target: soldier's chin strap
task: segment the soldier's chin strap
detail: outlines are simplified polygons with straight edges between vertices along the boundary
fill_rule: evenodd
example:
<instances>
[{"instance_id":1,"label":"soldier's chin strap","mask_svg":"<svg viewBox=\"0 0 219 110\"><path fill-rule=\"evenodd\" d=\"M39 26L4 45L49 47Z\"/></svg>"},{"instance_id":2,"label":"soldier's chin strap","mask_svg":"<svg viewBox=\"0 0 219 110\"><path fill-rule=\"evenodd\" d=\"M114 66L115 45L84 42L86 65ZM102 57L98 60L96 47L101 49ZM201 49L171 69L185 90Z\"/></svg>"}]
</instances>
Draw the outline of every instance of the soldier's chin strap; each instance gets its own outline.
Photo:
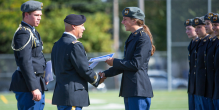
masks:
<instances>
[{"instance_id":1,"label":"soldier's chin strap","mask_svg":"<svg viewBox=\"0 0 219 110\"><path fill-rule=\"evenodd\" d=\"M11 48L15 51L20 51L26 47L27 45L31 40L32 38L32 48L33 46L33 41L35 41L34 38L35 38L32 32L29 28L23 27L25 26L21 27L23 26L20 24L16 31L15 32L15 33L12 40ZM14 37L18 30L22 28L26 28L24 29L27 30L30 32L30 35L29 39L26 44L18 49L15 49L14 45L15 47L14 42Z\"/></svg>"}]
</instances>

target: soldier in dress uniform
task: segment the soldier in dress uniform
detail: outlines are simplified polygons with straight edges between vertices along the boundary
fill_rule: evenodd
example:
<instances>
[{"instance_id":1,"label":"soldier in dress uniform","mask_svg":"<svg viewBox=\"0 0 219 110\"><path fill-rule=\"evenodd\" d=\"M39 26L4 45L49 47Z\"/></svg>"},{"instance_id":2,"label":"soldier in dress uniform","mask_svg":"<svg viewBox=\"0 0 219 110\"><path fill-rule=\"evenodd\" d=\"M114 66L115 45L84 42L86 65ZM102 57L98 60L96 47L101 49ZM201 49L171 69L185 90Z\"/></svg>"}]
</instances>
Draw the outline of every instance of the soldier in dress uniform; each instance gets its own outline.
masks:
<instances>
[{"instance_id":1,"label":"soldier in dress uniform","mask_svg":"<svg viewBox=\"0 0 219 110\"><path fill-rule=\"evenodd\" d=\"M82 38L82 35L85 29L84 24L85 20L86 22L86 18L84 15L80 15L70 14L64 19L65 27L65 31L60 39L54 44L51 55L52 66L54 73L56 76L56 83L54 91L52 100L52 104L58 105L57 106L58 110L80 110L83 108L82 107L90 105L88 91L88 82L94 86L97 87L102 81L103 83L103 78L101 79L100 75L99 75L93 71L93 69L89 67L88 59L84 48L81 42L80 42L76 39Z\"/></svg>"},{"instance_id":2,"label":"soldier in dress uniform","mask_svg":"<svg viewBox=\"0 0 219 110\"><path fill-rule=\"evenodd\" d=\"M124 97L124 101L125 107L126 110L148 110L150 109L151 99L153 96L153 92L150 80L149 79L147 72L148 72L148 64L150 57L154 54L155 50L155 46L153 45L152 34L151 34L149 29L144 23L145 14L144 14L142 10L137 7L127 7L122 11L123 19L121 23L125 25L126 31L130 31L131 33L126 42L125 41L124 57L123 59L109 58L106 62L108 65L113 66L107 70L103 72L101 76L106 77L111 77L122 73L122 78L119 97L120 96Z\"/></svg>"},{"instance_id":3,"label":"soldier in dress uniform","mask_svg":"<svg viewBox=\"0 0 219 110\"><path fill-rule=\"evenodd\" d=\"M209 13L204 16L206 32L207 33L209 34L209 39L210 39L208 43L204 52L205 55L204 56L205 68L206 66L207 73L206 90L205 97L206 97L208 104L207 109L210 110L214 110L213 99L212 101L213 96L214 86L214 76L215 72L214 65L214 56L215 52L214 51L216 46L219 42L219 41L215 36L213 32L212 25L211 21L210 20L213 15L213 13Z\"/></svg>"},{"instance_id":4,"label":"soldier in dress uniform","mask_svg":"<svg viewBox=\"0 0 219 110\"><path fill-rule=\"evenodd\" d=\"M195 71L196 77L196 82L195 97L196 109L199 110L207 110L207 101L205 97L206 91L206 76L207 72L205 63L204 58L205 55L204 52L207 46L207 42L209 41L209 35L206 33L204 20L204 16L200 17L198 17L194 18L192 25L196 28L195 30L197 34L200 39L200 41L196 49L196 64L193 66L196 67L196 73Z\"/></svg>"},{"instance_id":5,"label":"soldier in dress uniform","mask_svg":"<svg viewBox=\"0 0 219 110\"><path fill-rule=\"evenodd\" d=\"M213 101L215 110L219 110L219 42L218 44L217 42L216 47L214 51L215 54L213 55L215 56L214 59L213 64L214 62L214 68L215 74L214 79L215 83L214 81L214 86ZM219 39L219 14L213 14L212 18L211 16L211 20L213 27L214 34L216 37L216 39L214 39L218 41Z\"/></svg>"},{"instance_id":6,"label":"soldier in dress uniform","mask_svg":"<svg viewBox=\"0 0 219 110\"><path fill-rule=\"evenodd\" d=\"M42 13L42 9L43 3L36 1L27 1L21 5L21 10L23 13L23 19L20 24L14 35L12 42L12 49L14 50L14 54L17 66L17 70L13 73L10 88L9 90L14 92L16 96L18 110L43 110L45 103L45 99L44 91L47 90L47 89L44 77L44 71L46 62L42 51L43 47L42 39L41 38L39 34L35 29L34 27L38 26L40 23Z\"/></svg>"},{"instance_id":7,"label":"soldier in dress uniform","mask_svg":"<svg viewBox=\"0 0 219 110\"><path fill-rule=\"evenodd\" d=\"M195 91L195 74L196 68L194 67L195 63L195 51L198 44L199 39L195 31L195 29L192 25L192 23L193 19L187 19L184 23L184 25L186 29L186 34L189 36L187 37L192 39L188 47L189 54L188 56L189 64L188 85L188 98L189 106L189 110L195 110L195 101L194 97Z\"/></svg>"}]
</instances>

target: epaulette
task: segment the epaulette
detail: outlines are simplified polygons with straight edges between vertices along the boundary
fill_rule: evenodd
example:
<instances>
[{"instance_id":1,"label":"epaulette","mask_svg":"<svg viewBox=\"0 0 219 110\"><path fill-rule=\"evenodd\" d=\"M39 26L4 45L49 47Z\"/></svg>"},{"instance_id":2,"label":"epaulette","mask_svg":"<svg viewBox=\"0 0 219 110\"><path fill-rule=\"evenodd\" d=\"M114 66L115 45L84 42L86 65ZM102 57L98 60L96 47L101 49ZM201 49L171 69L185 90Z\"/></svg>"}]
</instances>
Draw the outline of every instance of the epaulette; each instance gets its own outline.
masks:
<instances>
[{"instance_id":1,"label":"epaulette","mask_svg":"<svg viewBox=\"0 0 219 110\"><path fill-rule=\"evenodd\" d=\"M81 42L76 40L71 43L76 44L77 42Z\"/></svg>"},{"instance_id":2,"label":"epaulette","mask_svg":"<svg viewBox=\"0 0 219 110\"><path fill-rule=\"evenodd\" d=\"M143 31L140 31L141 36L143 35L141 34L146 32L142 30Z\"/></svg>"},{"instance_id":3,"label":"epaulette","mask_svg":"<svg viewBox=\"0 0 219 110\"><path fill-rule=\"evenodd\" d=\"M25 30L26 31L28 27L22 26L20 27L20 31L23 27Z\"/></svg>"},{"instance_id":4,"label":"epaulette","mask_svg":"<svg viewBox=\"0 0 219 110\"><path fill-rule=\"evenodd\" d=\"M199 38L197 38L196 37L195 42L198 42L199 40Z\"/></svg>"},{"instance_id":5,"label":"epaulette","mask_svg":"<svg viewBox=\"0 0 219 110\"><path fill-rule=\"evenodd\" d=\"M219 36L216 37L219 39Z\"/></svg>"}]
</instances>

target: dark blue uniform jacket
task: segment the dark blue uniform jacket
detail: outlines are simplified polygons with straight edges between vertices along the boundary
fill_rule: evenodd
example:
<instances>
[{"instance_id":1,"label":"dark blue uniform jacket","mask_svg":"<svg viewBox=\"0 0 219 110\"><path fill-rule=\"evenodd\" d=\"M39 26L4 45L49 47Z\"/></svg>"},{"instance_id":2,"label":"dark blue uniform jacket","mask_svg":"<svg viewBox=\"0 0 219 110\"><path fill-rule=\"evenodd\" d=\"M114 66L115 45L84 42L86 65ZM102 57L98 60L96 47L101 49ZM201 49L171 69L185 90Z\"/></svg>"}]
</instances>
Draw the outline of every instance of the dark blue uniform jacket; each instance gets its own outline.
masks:
<instances>
[{"instance_id":1,"label":"dark blue uniform jacket","mask_svg":"<svg viewBox=\"0 0 219 110\"><path fill-rule=\"evenodd\" d=\"M195 81L196 73L195 75L196 70L195 63L196 62L195 53L197 51L195 51L197 47L199 41L198 37L197 39L191 41L188 47L189 55L188 54L189 66L189 70L188 85L188 93L191 94L195 94L195 83L196 79Z\"/></svg>"},{"instance_id":2,"label":"dark blue uniform jacket","mask_svg":"<svg viewBox=\"0 0 219 110\"><path fill-rule=\"evenodd\" d=\"M215 80L214 82L215 72L214 63L215 49L218 43L219 43L219 39L218 41L217 37L213 37L213 39L212 37L208 44L205 51L206 56L204 57L205 59L205 63L206 61L205 65L207 70L207 75L206 90L206 97L213 98L214 86L214 84Z\"/></svg>"},{"instance_id":3,"label":"dark blue uniform jacket","mask_svg":"<svg viewBox=\"0 0 219 110\"><path fill-rule=\"evenodd\" d=\"M56 76L56 83L52 100L52 104L58 105L75 106L84 107L82 106L87 106L91 103L89 102L88 89L88 82L92 84L93 82L95 87L97 87L100 79L100 76L95 73L89 66L88 59L85 52L83 45L72 36L64 33L60 39L55 43L52 50L51 57L52 65L54 73Z\"/></svg>"},{"instance_id":4,"label":"dark blue uniform jacket","mask_svg":"<svg viewBox=\"0 0 219 110\"><path fill-rule=\"evenodd\" d=\"M43 47L42 41L38 32L36 30L35 34L35 38L36 38L32 47L32 40L29 42L25 48L19 51L14 51L14 54L17 66L19 66L20 69L15 71L12 76L12 78L10 87L9 91L10 90L18 92L28 92L38 89L41 91L47 90L47 88L45 84L45 81L43 77L45 66L45 61L46 63L44 56L42 52L42 45ZM32 29L31 28L31 27L23 22L21 22L22 27L18 30L14 37L14 45L15 49L17 49L25 45L30 37L30 33L26 28Z\"/></svg>"},{"instance_id":5,"label":"dark blue uniform jacket","mask_svg":"<svg viewBox=\"0 0 219 110\"><path fill-rule=\"evenodd\" d=\"M207 72L205 64L206 62L204 60L204 56L207 54L204 54L206 48L209 41L209 37L208 36L204 38L200 41L196 50L197 52L196 57L197 61L195 67L196 65L196 93L194 94L201 96L205 96L206 92L206 76Z\"/></svg>"},{"instance_id":6,"label":"dark blue uniform jacket","mask_svg":"<svg viewBox=\"0 0 219 110\"><path fill-rule=\"evenodd\" d=\"M218 42L215 48L215 52L214 63L215 72L215 76L213 80L215 81L214 86L214 91L213 98L215 99L219 99L219 44ZM217 40L219 40L219 37L217 37Z\"/></svg>"},{"instance_id":7,"label":"dark blue uniform jacket","mask_svg":"<svg viewBox=\"0 0 219 110\"><path fill-rule=\"evenodd\" d=\"M108 70L104 71L106 77L111 77L119 74L122 73L122 78L119 96L126 97L138 96L143 97L153 97L153 93L151 83L148 76L148 64L151 54L152 45L149 36L143 31L143 27L139 29L135 32L131 34L125 43L124 59L114 59L113 63L113 67L109 68Z\"/></svg>"}]
</instances>

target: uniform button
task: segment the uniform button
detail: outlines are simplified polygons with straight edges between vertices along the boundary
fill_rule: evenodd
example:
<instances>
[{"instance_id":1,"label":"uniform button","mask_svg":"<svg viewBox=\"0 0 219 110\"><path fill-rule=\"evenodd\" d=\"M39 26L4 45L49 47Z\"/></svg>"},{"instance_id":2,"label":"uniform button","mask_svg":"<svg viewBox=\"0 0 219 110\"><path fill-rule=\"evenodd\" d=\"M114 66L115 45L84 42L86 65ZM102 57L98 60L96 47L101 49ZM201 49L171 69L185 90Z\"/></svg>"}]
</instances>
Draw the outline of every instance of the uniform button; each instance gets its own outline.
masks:
<instances>
[{"instance_id":1,"label":"uniform button","mask_svg":"<svg viewBox=\"0 0 219 110\"><path fill-rule=\"evenodd\" d=\"M214 58L214 55L213 56Z\"/></svg>"},{"instance_id":2,"label":"uniform button","mask_svg":"<svg viewBox=\"0 0 219 110\"><path fill-rule=\"evenodd\" d=\"M196 58L195 60L197 60Z\"/></svg>"},{"instance_id":3,"label":"uniform button","mask_svg":"<svg viewBox=\"0 0 219 110\"><path fill-rule=\"evenodd\" d=\"M195 72L194 73L195 75Z\"/></svg>"},{"instance_id":4,"label":"uniform button","mask_svg":"<svg viewBox=\"0 0 219 110\"><path fill-rule=\"evenodd\" d=\"M189 55L190 57L190 54Z\"/></svg>"},{"instance_id":5,"label":"uniform button","mask_svg":"<svg viewBox=\"0 0 219 110\"><path fill-rule=\"evenodd\" d=\"M189 73L190 75L190 72Z\"/></svg>"},{"instance_id":6,"label":"uniform button","mask_svg":"<svg viewBox=\"0 0 219 110\"><path fill-rule=\"evenodd\" d=\"M205 67L205 69L206 69L206 68Z\"/></svg>"},{"instance_id":7,"label":"uniform button","mask_svg":"<svg viewBox=\"0 0 219 110\"><path fill-rule=\"evenodd\" d=\"M205 61L204 62L205 64Z\"/></svg>"},{"instance_id":8,"label":"uniform button","mask_svg":"<svg viewBox=\"0 0 219 110\"><path fill-rule=\"evenodd\" d=\"M197 65L193 66L196 67L196 66Z\"/></svg>"},{"instance_id":9,"label":"uniform button","mask_svg":"<svg viewBox=\"0 0 219 110\"><path fill-rule=\"evenodd\" d=\"M34 72L35 74L37 73L35 72Z\"/></svg>"}]
</instances>

